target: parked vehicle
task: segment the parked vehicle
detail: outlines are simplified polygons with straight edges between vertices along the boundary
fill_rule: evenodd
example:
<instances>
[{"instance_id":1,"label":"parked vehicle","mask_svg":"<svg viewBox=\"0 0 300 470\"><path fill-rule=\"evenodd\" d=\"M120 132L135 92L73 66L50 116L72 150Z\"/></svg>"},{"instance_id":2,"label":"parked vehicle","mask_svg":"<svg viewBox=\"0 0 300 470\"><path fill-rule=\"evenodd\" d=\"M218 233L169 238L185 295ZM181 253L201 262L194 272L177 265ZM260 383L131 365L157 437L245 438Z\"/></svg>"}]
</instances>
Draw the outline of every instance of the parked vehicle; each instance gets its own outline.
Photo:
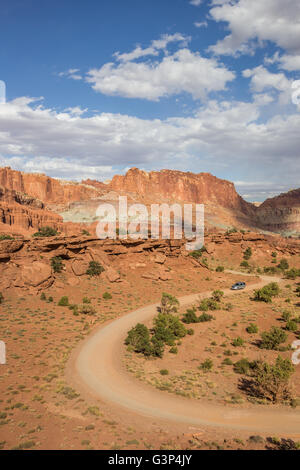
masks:
<instances>
[{"instance_id":1,"label":"parked vehicle","mask_svg":"<svg viewBox=\"0 0 300 470\"><path fill-rule=\"evenodd\" d=\"M246 283L244 282L238 282L234 284L231 288L231 290L240 290L245 288L246 287Z\"/></svg>"}]
</instances>

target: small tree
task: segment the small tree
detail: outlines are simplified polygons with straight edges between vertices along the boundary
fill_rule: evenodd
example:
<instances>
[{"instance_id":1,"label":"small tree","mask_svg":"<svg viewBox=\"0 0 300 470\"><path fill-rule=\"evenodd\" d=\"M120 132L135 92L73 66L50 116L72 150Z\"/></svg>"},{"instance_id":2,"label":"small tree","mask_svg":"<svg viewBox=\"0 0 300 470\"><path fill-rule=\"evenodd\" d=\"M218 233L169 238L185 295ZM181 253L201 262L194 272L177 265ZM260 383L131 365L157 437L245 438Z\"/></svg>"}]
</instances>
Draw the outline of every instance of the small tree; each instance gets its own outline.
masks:
<instances>
[{"instance_id":1,"label":"small tree","mask_svg":"<svg viewBox=\"0 0 300 470\"><path fill-rule=\"evenodd\" d=\"M53 270L55 273L59 273L63 270L64 266L63 262L61 257L52 257L51 260L51 266Z\"/></svg>"},{"instance_id":2,"label":"small tree","mask_svg":"<svg viewBox=\"0 0 300 470\"><path fill-rule=\"evenodd\" d=\"M104 270L103 266L98 262L96 261L90 261L89 264L89 266L86 272L86 274L87 274L93 277L94 276L99 276Z\"/></svg>"},{"instance_id":3,"label":"small tree","mask_svg":"<svg viewBox=\"0 0 300 470\"><path fill-rule=\"evenodd\" d=\"M249 247L245 250L244 255L244 260L249 260L251 258L252 254L252 249Z\"/></svg>"},{"instance_id":4,"label":"small tree","mask_svg":"<svg viewBox=\"0 0 300 470\"><path fill-rule=\"evenodd\" d=\"M126 339L125 344L133 347L134 351L138 353L142 353L147 356L151 356L151 351L150 334L148 328L144 325L139 323L129 331Z\"/></svg>"},{"instance_id":5,"label":"small tree","mask_svg":"<svg viewBox=\"0 0 300 470\"><path fill-rule=\"evenodd\" d=\"M281 259L278 265L278 268L282 270L288 270L289 268L289 264L287 260L285 259Z\"/></svg>"},{"instance_id":6,"label":"small tree","mask_svg":"<svg viewBox=\"0 0 300 470\"><path fill-rule=\"evenodd\" d=\"M264 398L273 402L281 402L290 398L291 396L289 385L290 378L294 371L294 367L289 359L284 359L280 356L278 356L274 365L269 364L258 360L252 370L252 379L249 387L248 384L248 391L250 394L260 398Z\"/></svg>"},{"instance_id":7,"label":"small tree","mask_svg":"<svg viewBox=\"0 0 300 470\"><path fill-rule=\"evenodd\" d=\"M187 309L186 313L183 316L182 321L187 324L193 323L197 323L198 322L198 318L196 314L196 309L194 308L190 308L192 309Z\"/></svg>"},{"instance_id":8,"label":"small tree","mask_svg":"<svg viewBox=\"0 0 300 470\"><path fill-rule=\"evenodd\" d=\"M63 298L62 296L58 303L59 306L69 306L69 301L67 296L63 296Z\"/></svg>"},{"instance_id":9,"label":"small tree","mask_svg":"<svg viewBox=\"0 0 300 470\"><path fill-rule=\"evenodd\" d=\"M213 291L211 298L215 301L218 302L220 302L223 296L224 296L224 292L220 290L217 290Z\"/></svg>"},{"instance_id":10,"label":"small tree","mask_svg":"<svg viewBox=\"0 0 300 470\"><path fill-rule=\"evenodd\" d=\"M176 313L178 309L179 303L178 299L170 294L164 293L162 295L160 308L159 309L162 314L165 314Z\"/></svg>"},{"instance_id":11,"label":"small tree","mask_svg":"<svg viewBox=\"0 0 300 470\"><path fill-rule=\"evenodd\" d=\"M272 350L276 350L279 348L280 344L284 343L287 339L287 334L280 328L276 327L272 327L270 331L266 331L261 334L261 339L260 348L263 349Z\"/></svg>"}]
</instances>

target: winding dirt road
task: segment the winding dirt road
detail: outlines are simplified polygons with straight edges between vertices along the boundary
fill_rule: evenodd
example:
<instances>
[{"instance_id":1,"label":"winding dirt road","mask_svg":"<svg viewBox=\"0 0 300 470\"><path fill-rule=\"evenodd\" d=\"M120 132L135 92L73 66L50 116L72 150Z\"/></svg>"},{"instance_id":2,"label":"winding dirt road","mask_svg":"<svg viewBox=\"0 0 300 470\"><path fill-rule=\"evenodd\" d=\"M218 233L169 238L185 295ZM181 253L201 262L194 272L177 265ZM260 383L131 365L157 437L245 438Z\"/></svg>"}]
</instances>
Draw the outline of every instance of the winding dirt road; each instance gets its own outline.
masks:
<instances>
[{"instance_id":1,"label":"winding dirt road","mask_svg":"<svg viewBox=\"0 0 300 470\"><path fill-rule=\"evenodd\" d=\"M162 392L140 382L124 370L121 361L124 340L129 329L138 323L148 321L156 315L158 304L153 304L136 310L99 328L81 344L75 359L69 366L68 376L76 375L77 379L95 395L105 401L134 412L144 416L193 425L204 425L234 429L296 435L300 434L300 412L290 408L282 409L270 408L262 406L240 409L227 406L205 404L198 400L187 399ZM203 292L199 294L189 295L179 298L181 307L195 302L199 297L208 297L212 292ZM279 279L263 275L259 283L250 285L243 291L261 287L267 283ZM238 295L239 291L234 292L229 289L224 289L225 294ZM245 273L238 273L231 271L231 273L245 275Z\"/></svg>"}]
</instances>

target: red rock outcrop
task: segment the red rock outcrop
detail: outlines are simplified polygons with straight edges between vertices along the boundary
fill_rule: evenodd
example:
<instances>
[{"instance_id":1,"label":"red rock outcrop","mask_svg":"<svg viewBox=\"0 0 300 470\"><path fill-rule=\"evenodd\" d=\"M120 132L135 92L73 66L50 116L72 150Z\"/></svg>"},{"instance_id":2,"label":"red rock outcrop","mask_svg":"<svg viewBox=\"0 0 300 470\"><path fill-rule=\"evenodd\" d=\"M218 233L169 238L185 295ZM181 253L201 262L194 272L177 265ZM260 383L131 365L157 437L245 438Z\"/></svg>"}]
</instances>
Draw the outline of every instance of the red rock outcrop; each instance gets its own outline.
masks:
<instances>
[{"instance_id":1,"label":"red rock outcrop","mask_svg":"<svg viewBox=\"0 0 300 470\"><path fill-rule=\"evenodd\" d=\"M276 197L268 199L258 207L256 212L258 225L268 230L276 232L300 232L300 188L280 195Z\"/></svg>"},{"instance_id":2,"label":"red rock outcrop","mask_svg":"<svg viewBox=\"0 0 300 470\"><path fill-rule=\"evenodd\" d=\"M246 202L242 198L236 191L233 183L218 178L208 173L200 173L196 174L189 172L185 172L170 170L152 171L148 173L137 168L131 168L124 176L118 175L114 176L109 186L113 191L134 193L143 198L157 202L164 200L183 202L198 203L221 206L247 214L253 214L255 210L252 204Z\"/></svg>"},{"instance_id":3,"label":"red rock outcrop","mask_svg":"<svg viewBox=\"0 0 300 470\"><path fill-rule=\"evenodd\" d=\"M64 204L76 201L85 200L99 195L99 191L95 187L84 184L80 184L75 182L58 180L47 176L44 174L33 173L31 174L13 170L9 167L0 168L0 186L35 198L40 200L46 204Z\"/></svg>"}]
</instances>

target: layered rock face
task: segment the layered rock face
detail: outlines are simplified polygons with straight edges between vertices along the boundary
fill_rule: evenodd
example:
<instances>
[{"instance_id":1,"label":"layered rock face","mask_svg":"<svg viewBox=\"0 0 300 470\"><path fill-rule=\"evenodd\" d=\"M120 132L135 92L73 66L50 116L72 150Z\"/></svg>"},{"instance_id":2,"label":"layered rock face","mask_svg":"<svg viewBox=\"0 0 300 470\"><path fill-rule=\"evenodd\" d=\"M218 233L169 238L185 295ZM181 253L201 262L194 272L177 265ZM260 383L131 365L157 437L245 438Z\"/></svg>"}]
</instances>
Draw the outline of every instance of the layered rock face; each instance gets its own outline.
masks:
<instances>
[{"instance_id":1,"label":"layered rock face","mask_svg":"<svg viewBox=\"0 0 300 470\"><path fill-rule=\"evenodd\" d=\"M296 232L300 233L300 189L296 189L267 200L257 208L256 212L258 225L270 231L279 232Z\"/></svg>"},{"instance_id":2,"label":"layered rock face","mask_svg":"<svg viewBox=\"0 0 300 470\"><path fill-rule=\"evenodd\" d=\"M13 170L9 167L0 168L0 186L7 189L31 196L42 201L46 204L66 204L71 202L84 200L99 196L99 190L92 186L85 184L78 184L74 182L66 182L54 179L43 174L33 174L25 173Z\"/></svg>"},{"instance_id":3,"label":"layered rock face","mask_svg":"<svg viewBox=\"0 0 300 470\"><path fill-rule=\"evenodd\" d=\"M165 200L182 202L199 203L219 206L238 211L249 215L253 214L255 209L252 205L243 200L236 191L233 183L218 178L208 173L202 173L196 174L188 172L175 171L171 170L154 171L147 173L136 168L132 168L123 176L118 175L114 176L110 184L111 189L118 192L129 192L137 194L142 197L158 201Z\"/></svg>"}]
</instances>

